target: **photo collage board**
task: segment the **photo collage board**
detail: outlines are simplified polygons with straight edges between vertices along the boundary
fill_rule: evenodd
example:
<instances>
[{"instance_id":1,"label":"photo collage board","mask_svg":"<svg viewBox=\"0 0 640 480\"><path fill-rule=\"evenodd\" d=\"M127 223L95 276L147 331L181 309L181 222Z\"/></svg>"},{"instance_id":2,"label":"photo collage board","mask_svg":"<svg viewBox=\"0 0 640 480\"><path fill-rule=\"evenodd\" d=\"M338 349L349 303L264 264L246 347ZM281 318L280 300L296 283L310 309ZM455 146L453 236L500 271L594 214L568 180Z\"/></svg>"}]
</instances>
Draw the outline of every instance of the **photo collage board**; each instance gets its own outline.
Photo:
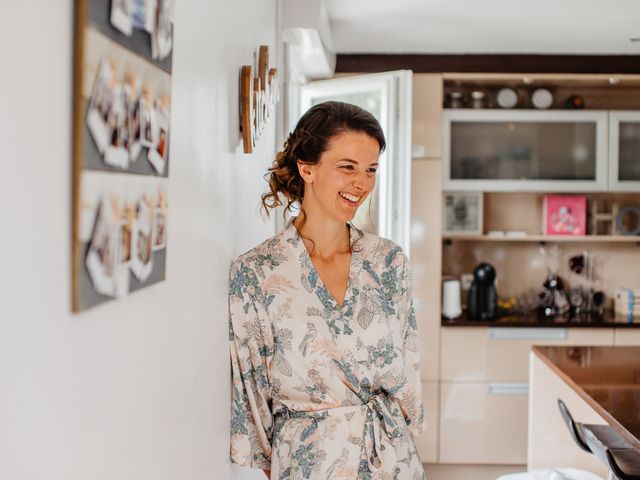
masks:
<instances>
[{"instance_id":1,"label":"photo collage board","mask_svg":"<svg viewBox=\"0 0 640 480\"><path fill-rule=\"evenodd\" d=\"M124 297L132 292L164 280L167 248L168 180L170 161L171 73L173 37L173 0L76 0L74 79L74 147L73 155L72 310L78 312L112 300Z\"/></svg>"}]
</instances>

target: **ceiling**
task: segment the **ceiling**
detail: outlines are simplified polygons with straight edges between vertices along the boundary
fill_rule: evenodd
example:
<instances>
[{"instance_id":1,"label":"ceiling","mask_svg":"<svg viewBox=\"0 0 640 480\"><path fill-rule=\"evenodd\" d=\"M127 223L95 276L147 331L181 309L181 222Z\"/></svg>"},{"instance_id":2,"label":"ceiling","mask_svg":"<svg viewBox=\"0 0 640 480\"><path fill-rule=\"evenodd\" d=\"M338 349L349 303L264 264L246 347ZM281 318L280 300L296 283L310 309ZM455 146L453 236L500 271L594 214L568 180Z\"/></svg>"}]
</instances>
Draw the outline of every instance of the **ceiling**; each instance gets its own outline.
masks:
<instances>
[{"instance_id":1,"label":"ceiling","mask_svg":"<svg viewBox=\"0 0 640 480\"><path fill-rule=\"evenodd\" d=\"M485 0L481 2L472 0L325 0L332 30L334 47L337 53L438 54L560 54L583 55L619 55L640 54L640 0Z\"/></svg>"}]
</instances>

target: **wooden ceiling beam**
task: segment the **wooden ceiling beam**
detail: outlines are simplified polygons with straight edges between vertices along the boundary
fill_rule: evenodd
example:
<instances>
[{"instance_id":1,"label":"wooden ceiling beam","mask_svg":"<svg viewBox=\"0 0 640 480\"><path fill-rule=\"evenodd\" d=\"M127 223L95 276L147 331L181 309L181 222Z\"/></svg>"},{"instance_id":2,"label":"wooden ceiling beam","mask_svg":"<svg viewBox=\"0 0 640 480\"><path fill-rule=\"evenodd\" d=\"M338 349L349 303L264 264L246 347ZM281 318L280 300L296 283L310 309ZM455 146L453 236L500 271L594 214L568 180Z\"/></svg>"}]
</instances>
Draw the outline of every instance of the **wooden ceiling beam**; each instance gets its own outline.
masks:
<instances>
[{"instance_id":1,"label":"wooden ceiling beam","mask_svg":"<svg viewBox=\"0 0 640 480\"><path fill-rule=\"evenodd\" d=\"M337 54L336 73L369 73L402 69L409 69L417 73L442 73L446 72L467 73L565 73L588 74L640 74L640 55L558 55L504 54L482 55L394 54Z\"/></svg>"}]
</instances>

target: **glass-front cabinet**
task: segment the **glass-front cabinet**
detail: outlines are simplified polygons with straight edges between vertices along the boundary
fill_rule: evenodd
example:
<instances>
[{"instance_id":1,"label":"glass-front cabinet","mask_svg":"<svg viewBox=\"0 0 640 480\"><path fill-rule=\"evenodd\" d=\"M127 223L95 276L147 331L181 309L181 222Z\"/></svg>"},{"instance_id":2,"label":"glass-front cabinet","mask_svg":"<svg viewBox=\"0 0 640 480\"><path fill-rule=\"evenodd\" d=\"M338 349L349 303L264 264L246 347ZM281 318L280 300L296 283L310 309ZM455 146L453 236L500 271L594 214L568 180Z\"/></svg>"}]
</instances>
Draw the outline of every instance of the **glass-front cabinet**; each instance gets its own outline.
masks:
<instances>
[{"instance_id":1,"label":"glass-front cabinet","mask_svg":"<svg viewBox=\"0 0 640 480\"><path fill-rule=\"evenodd\" d=\"M609 115L609 190L618 191L640 191L640 111L612 111Z\"/></svg>"},{"instance_id":2,"label":"glass-front cabinet","mask_svg":"<svg viewBox=\"0 0 640 480\"><path fill-rule=\"evenodd\" d=\"M444 125L443 184L444 190L515 191L602 191L607 189L607 111L475 110L448 109L444 113Z\"/></svg>"}]
</instances>

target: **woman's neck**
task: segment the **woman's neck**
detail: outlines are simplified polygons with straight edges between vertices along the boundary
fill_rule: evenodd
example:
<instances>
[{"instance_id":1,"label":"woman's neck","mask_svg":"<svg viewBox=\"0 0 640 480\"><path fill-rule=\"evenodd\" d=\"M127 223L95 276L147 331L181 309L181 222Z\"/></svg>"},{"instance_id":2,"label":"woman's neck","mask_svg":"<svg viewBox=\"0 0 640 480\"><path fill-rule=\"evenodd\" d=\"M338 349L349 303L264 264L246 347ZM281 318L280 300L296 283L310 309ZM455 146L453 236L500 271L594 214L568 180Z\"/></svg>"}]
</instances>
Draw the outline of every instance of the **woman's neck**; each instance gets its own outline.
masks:
<instances>
[{"instance_id":1,"label":"woman's neck","mask_svg":"<svg viewBox=\"0 0 640 480\"><path fill-rule=\"evenodd\" d=\"M324 259L333 257L337 254L342 254L350 252L350 237L348 224L343 222L337 222L319 221L315 219L313 215L307 215L303 210L298 217L295 218L293 222L301 237L309 249L311 256Z\"/></svg>"}]
</instances>

